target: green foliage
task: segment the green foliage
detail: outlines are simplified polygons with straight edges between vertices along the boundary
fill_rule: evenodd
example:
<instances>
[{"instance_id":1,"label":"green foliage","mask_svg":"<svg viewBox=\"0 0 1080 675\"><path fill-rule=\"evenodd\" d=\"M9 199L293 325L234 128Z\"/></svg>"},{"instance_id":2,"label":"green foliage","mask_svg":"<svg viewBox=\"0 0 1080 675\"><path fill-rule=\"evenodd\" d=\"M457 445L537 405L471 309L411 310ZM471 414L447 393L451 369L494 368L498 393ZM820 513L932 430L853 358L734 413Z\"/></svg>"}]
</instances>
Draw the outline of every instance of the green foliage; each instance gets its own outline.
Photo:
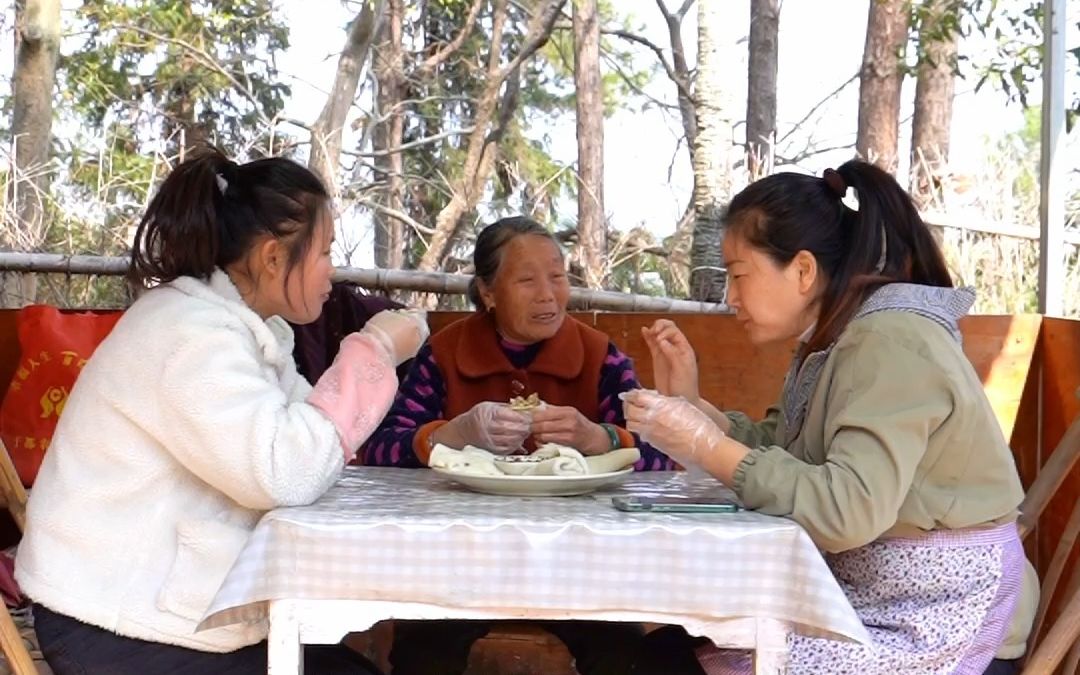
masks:
<instances>
[{"instance_id":1,"label":"green foliage","mask_svg":"<svg viewBox=\"0 0 1080 675\"><path fill-rule=\"evenodd\" d=\"M1038 224L1040 194L1038 181L1040 108L1036 106L1024 111L1024 125L997 138L988 138L986 152L980 165L967 179L951 218L959 223L965 220L1027 226ZM956 277L961 283L974 285L977 290L976 313L1034 312L1037 308L1039 240L980 232L977 226L971 229L946 228L941 232L947 260ZM1077 316L1080 311L1080 248L1066 244L1065 292L1065 315ZM1080 214L1080 190L1075 190L1066 207L1066 219L1076 223Z\"/></svg>"},{"instance_id":2,"label":"green foliage","mask_svg":"<svg viewBox=\"0 0 1080 675\"><path fill-rule=\"evenodd\" d=\"M977 80L976 91L989 82L999 87L1012 99L1028 107L1032 96L1038 98L1041 90L1032 92L1033 85L1040 80L1043 63L1043 18L1044 2L1040 0L1026 0L1019 10L1004 8L999 0L973 0L968 8L975 30L994 41L995 51L986 63L975 63ZM1070 132L1080 115L1080 90L1074 86L1080 79L1080 45L1066 45L1066 81L1073 84L1071 91L1066 91L1066 126Z\"/></svg>"},{"instance_id":3,"label":"green foliage","mask_svg":"<svg viewBox=\"0 0 1080 675\"><path fill-rule=\"evenodd\" d=\"M275 137L271 120L282 111L291 91L278 71L275 59L289 47L289 31L272 0L84 0L64 15L65 35L58 69L52 193L54 213L45 248L68 253L122 254L154 187L194 138L210 140L240 158L297 150L291 139ZM493 2L485 2L467 39L453 55L429 72L420 64L461 34L472 0L425 0L406 4L404 31L404 144L439 137L403 152L404 212L424 229L450 200L449 186L461 176L469 136L451 131L471 128L490 55ZM450 266L460 268L472 246L473 229L500 216L521 211L549 224L574 211L576 183L572 164L555 159L551 125L565 126L574 114L573 37L567 21L560 21L549 43L523 65L516 105L496 139L494 176L485 187L480 207L464 216ZM630 42L604 35L601 45L603 99L606 114L641 101L640 92L655 72L636 63ZM504 65L521 49L535 3L510 2L500 55ZM368 196L378 189L369 157L352 167L347 156L343 169L351 175L342 197ZM616 1L602 0L600 9L604 28L630 29ZM424 251L423 234L411 233L406 265L414 263ZM327 26L328 45L337 48L346 36L339 26ZM112 286L94 296L107 304L122 298ZM85 303L92 303L93 284L75 289ZM370 81L362 81L358 104L370 101ZM364 135L363 146L345 149L367 152L370 135ZM10 96L0 96L0 110L8 110ZM360 123L371 124L375 110Z\"/></svg>"},{"instance_id":4,"label":"green foliage","mask_svg":"<svg viewBox=\"0 0 1080 675\"><path fill-rule=\"evenodd\" d=\"M522 68L517 104L498 140L494 175L477 210L462 218L461 234L453 250L450 266L465 262L472 247L473 229L503 215L522 212L549 224L556 221L560 212L573 209L567 204L577 197L573 168L553 158L549 127L563 123L574 114L573 35L568 22L560 23L549 40ZM414 45L414 51L406 51L405 73L408 83L404 144L472 126L491 47L491 6L484 4L474 29L458 51L429 74L419 70L422 60L443 47L459 34L470 2L460 0L428 0L409 10L404 28L404 43ZM403 153L408 185L404 209L414 221L430 225L451 197L445 186L461 176L468 136L454 134L438 142L418 146ZM630 103L635 94L628 82L643 88L653 71L639 69L623 43L604 39L601 46L604 71L602 82L606 115ZM510 2L502 46L502 63L509 61L520 49L528 28L529 7ZM604 26L623 27L625 23L609 1L600 5ZM423 253L424 246L414 241L406 257L413 262ZM611 63L620 64L621 73L612 72Z\"/></svg>"},{"instance_id":5,"label":"green foliage","mask_svg":"<svg viewBox=\"0 0 1080 675\"><path fill-rule=\"evenodd\" d=\"M910 44L908 48L914 55L914 63L907 69L908 74L915 75L919 65L926 64L933 68L937 66L933 51L934 45L970 35L971 27L964 22L966 5L964 0L940 0L936 2L927 0L923 2L913 2L909 4L910 18ZM958 57L957 62L950 64L955 72L959 73L959 60L963 57Z\"/></svg>"},{"instance_id":6,"label":"green foliage","mask_svg":"<svg viewBox=\"0 0 1080 675\"><path fill-rule=\"evenodd\" d=\"M270 142L268 121L281 111L290 88L280 81L274 58L288 47L288 29L276 15L271 0L87 0L78 6L68 27L58 68L57 126L67 131L57 135L54 152L62 168L59 177L75 199L99 205L95 212L104 231L131 224L137 217L156 181L186 146L206 139L237 155L258 155Z\"/></svg>"},{"instance_id":7,"label":"green foliage","mask_svg":"<svg viewBox=\"0 0 1080 675\"><path fill-rule=\"evenodd\" d=\"M197 127L202 135L229 148L248 148L256 131L282 109L290 88L279 80L274 58L288 46L288 28L277 18L271 0L85 0L75 12L76 27L60 63L61 92L68 110L77 118L95 126L117 122L131 129L138 153L161 148L161 140L170 139L175 149L177 129Z\"/></svg>"},{"instance_id":8,"label":"green foliage","mask_svg":"<svg viewBox=\"0 0 1080 675\"><path fill-rule=\"evenodd\" d=\"M1013 207L1019 216L1013 219L1017 222L1033 222L1037 221L1040 196L1039 173L1040 152L1041 106L1032 106L1024 110L1024 125L1018 130L1010 133L997 143L996 153L1018 168L1013 179L1012 186L1014 200ZM1066 227L1080 225L1080 188L1066 197Z\"/></svg>"}]
</instances>

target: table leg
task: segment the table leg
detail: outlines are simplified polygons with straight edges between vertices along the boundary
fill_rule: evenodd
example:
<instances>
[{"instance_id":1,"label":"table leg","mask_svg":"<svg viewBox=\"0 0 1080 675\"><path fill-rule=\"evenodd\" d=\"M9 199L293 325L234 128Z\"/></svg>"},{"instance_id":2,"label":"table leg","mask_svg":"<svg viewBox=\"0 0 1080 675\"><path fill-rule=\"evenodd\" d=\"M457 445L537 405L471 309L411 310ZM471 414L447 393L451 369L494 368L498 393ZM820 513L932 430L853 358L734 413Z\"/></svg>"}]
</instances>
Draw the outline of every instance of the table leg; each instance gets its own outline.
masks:
<instances>
[{"instance_id":1,"label":"table leg","mask_svg":"<svg viewBox=\"0 0 1080 675\"><path fill-rule=\"evenodd\" d=\"M269 602L269 618L270 622L268 644L268 675L304 675L303 648L300 639L300 625L295 604L287 599Z\"/></svg>"},{"instance_id":2,"label":"table leg","mask_svg":"<svg viewBox=\"0 0 1080 675\"><path fill-rule=\"evenodd\" d=\"M773 619L757 619L756 649L754 655L754 675L782 675L787 672L789 627L785 622Z\"/></svg>"}]
</instances>

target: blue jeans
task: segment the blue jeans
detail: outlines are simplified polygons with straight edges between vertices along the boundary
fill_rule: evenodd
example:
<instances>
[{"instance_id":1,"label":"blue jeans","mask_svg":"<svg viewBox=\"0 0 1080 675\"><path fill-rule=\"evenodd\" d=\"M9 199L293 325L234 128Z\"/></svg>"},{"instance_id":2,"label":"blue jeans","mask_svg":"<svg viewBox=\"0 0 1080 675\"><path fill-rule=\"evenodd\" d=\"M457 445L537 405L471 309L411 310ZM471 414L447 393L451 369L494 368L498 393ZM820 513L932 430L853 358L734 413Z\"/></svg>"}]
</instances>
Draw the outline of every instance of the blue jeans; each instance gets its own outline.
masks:
<instances>
[{"instance_id":1,"label":"blue jeans","mask_svg":"<svg viewBox=\"0 0 1080 675\"><path fill-rule=\"evenodd\" d=\"M267 671L267 646L265 642L227 653L203 652L176 646L125 637L52 611L36 603L33 608L35 629L44 658L56 675L264 675ZM311 675L380 675L378 669L365 658L342 645L308 647L304 649L305 673Z\"/></svg>"}]
</instances>

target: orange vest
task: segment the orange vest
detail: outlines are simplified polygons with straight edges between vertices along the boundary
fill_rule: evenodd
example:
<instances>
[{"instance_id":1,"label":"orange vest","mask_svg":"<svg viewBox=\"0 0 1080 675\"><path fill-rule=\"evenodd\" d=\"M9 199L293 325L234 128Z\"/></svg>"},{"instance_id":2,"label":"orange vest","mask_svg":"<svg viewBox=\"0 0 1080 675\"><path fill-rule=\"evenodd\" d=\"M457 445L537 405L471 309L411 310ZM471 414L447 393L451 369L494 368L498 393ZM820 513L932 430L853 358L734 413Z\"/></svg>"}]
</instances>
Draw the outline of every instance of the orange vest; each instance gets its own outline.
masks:
<instances>
[{"instance_id":1,"label":"orange vest","mask_svg":"<svg viewBox=\"0 0 1080 675\"><path fill-rule=\"evenodd\" d=\"M447 392L443 413L444 419L452 419L482 401L508 402L514 396L527 396L536 392L544 402L554 405L574 407L592 422L599 422L599 388L601 369L607 354L609 339L605 334L567 316L556 334L542 344L533 361L526 368L516 369L501 349L493 317L484 313L478 313L449 325L432 337L430 343L434 359L444 378Z\"/></svg>"}]
</instances>

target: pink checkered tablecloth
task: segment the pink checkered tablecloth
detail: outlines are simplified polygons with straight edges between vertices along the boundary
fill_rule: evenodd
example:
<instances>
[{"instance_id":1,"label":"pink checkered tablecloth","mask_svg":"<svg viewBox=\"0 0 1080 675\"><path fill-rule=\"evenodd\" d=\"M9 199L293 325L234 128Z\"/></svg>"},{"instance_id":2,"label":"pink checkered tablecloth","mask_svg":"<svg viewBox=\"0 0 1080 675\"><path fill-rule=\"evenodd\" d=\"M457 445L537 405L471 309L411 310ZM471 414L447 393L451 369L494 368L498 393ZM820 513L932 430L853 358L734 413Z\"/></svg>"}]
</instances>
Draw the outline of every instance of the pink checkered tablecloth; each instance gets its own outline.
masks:
<instances>
[{"instance_id":1,"label":"pink checkered tablecloth","mask_svg":"<svg viewBox=\"0 0 1080 675\"><path fill-rule=\"evenodd\" d=\"M869 642L867 633L808 535L793 521L752 512L729 514L630 514L613 509L610 497L621 494L725 496L726 490L711 478L680 472L632 473L620 486L583 497L519 498L475 494L428 470L351 467L328 493L311 506L275 509L264 516L208 609L201 629L267 618L268 601L334 599L425 603L452 608L527 608L564 611L626 610L655 612L659 623L682 617L704 622L746 617L780 619L798 633Z\"/></svg>"}]
</instances>

